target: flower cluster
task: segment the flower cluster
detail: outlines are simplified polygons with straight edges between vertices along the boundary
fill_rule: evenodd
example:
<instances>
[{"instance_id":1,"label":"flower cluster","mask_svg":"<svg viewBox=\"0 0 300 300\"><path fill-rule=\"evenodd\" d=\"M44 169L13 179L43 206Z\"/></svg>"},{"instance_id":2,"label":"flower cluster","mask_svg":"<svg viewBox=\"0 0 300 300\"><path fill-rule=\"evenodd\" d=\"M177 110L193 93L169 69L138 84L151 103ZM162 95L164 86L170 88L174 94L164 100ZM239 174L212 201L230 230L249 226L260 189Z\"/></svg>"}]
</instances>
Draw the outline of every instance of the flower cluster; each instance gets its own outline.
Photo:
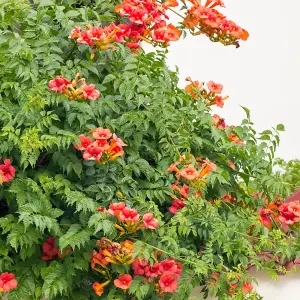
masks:
<instances>
[{"instance_id":1,"label":"flower cluster","mask_svg":"<svg viewBox=\"0 0 300 300\"><path fill-rule=\"evenodd\" d=\"M232 21L229 20L215 8L219 6L225 6L221 0L206 0L206 4L202 5L200 0L188 0L192 5L190 9L188 9L188 13L185 18L184 21L186 28L190 29L195 35L204 34L210 38L214 42L220 42L225 45L235 45L239 47L238 40L247 40L249 35L247 31L243 29Z\"/></svg>"},{"instance_id":2,"label":"flower cluster","mask_svg":"<svg viewBox=\"0 0 300 300\"><path fill-rule=\"evenodd\" d=\"M214 115L213 118L213 122L215 127L221 130L223 130L227 128L230 129L234 128L234 126L227 126L225 123L224 119L220 118L218 115ZM237 135L232 132L230 132L227 136L230 142L237 145L244 145L244 141L240 139Z\"/></svg>"},{"instance_id":3,"label":"flower cluster","mask_svg":"<svg viewBox=\"0 0 300 300\"><path fill-rule=\"evenodd\" d=\"M11 273L5 272L0 275L0 293L6 292L10 292L11 289L13 289L17 288L18 283L15 278L15 275Z\"/></svg>"},{"instance_id":4,"label":"flower cluster","mask_svg":"<svg viewBox=\"0 0 300 300\"><path fill-rule=\"evenodd\" d=\"M171 173L175 172L175 177L178 179L176 180L183 179L189 182L194 181L199 182L203 182L203 181L211 172L212 171L216 171L216 165L213 163L207 158L203 160L204 159L198 158L200 157L195 158L191 155L189 159L186 159L185 155L180 157L179 161L176 162L170 165L167 171ZM195 166L196 164L197 168Z\"/></svg>"},{"instance_id":5,"label":"flower cluster","mask_svg":"<svg viewBox=\"0 0 300 300\"><path fill-rule=\"evenodd\" d=\"M152 284L155 288L157 294L163 297L165 293L171 293L175 292L178 286L178 281L180 277L182 270L182 265L178 262L171 258L157 262L151 266L145 259L140 260L136 258L135 259L132 265L132 268L134 272L134 276L138 275L144 277L146 281Z\"/></svg>"},{"instance_id":6,"label":"flower cluster","mask_svg":"<svg viewBox=\"0 0 300 300\"><path fill-rule=\"evenodd\" d=\"M253 286L250 282L247 282L243 283L242 291L244 295L247 295L253 291Z\"/></svg>"},{"instance_id":7,"label":"flower cluster","mask_svg":"<svg viewBox=\"0 0 300 300\"><path fill-rule=\"evenodd\" d=\"M120 243L114 242L106 238L102 238L101 240L97 241L97 246L100 248L98 252L96 251L92 254L92 258L91 267L101 273L103 272L96 269L100 266L102 268L106 268L109 263L116 264L122 264L127 265L133 262L132 258L132 254L134 250L133 244L130 240L126 240Z\"/></svg>"},{"instance_id":8,"label":"flower cluster","mask_svg":"<svg viewBox=\"0 0 300 300\"><path fill-rule=\"evenodd\" d=\"M192 81L191 77L186 77L186 81L191 82L185 88L185 90L192 98L196 100L199 98L203 99L206 105L210 106L215 105L222 108L224 105L224 100L228 99L228 96L221 96L220 93L221 95L223 89L223 85L222 84L218 84L212 81L209 81L205 86L205 82L199 83L199 81Z\"/></svg>"},{"instance_id":9,"label":"flower cluster","mask_svg":"<svg viewBox=\"0 0 300 300\"><path fill-rule=\"evenodd\" d=\"M231 204L235 203L237 199L234 195L229 195L231 194L227 193L222 197L219 197L214 199L214 198L209 199L209 201L212 205L216 204L218 205L222 203L223 202L227 203L231 203Z\"/></svg>"},{"instance_id":10,"label":"flower cluster","mask_svg":"<svg viewBox=\"0 0 300 300\"><path fill-rule=\"evenodd\" d=\"M189 159L184 156L180 156L180 160L170 165L166 172L175 173L176 181L172 186L173 190L180 194L180 199L176 195L172 195L173 201L169 211L174 214L185 206L184 202L189 196L190 187L195 189L194 194L201 196L201 188L205 186L205 179L212 171L216 171L216 165L207 158L204 160L200 158L195 158L191 155ZM187 183L190 185L185 184L185 183L181 186L179 186L180 180Z\"/></svg>"},{"instance_id":11,"label":"flower cluster","mask_svg":"<svg viewBox=\"0 0 300 300\"><path fill-rule=\"evenodd\" d=\"M270 204L266 203L266 207L259 209L259 214L261 223L270 230L272 227L272 222L279 222L283 227L291 226L296 223L300 222L300 200L296 200L288 203L282 203L282 200L280 198L276 198L274 202Z\"/></svg>"},{"instance_id":12,"label":"flower cluster","mask_svg":"<svg viewBox=\"0 0 300 300\"><path fill-rule=\"evenodd\" d=\"M102 274L105 279L104 283L94 282L93 287L97 295L101 296L104 291L104 287L110 283L112 279L112 272L110 268L110 264L127 265L131 265L134 261L132 256L134 251L134 247L133 242L128 239L119 243L110 240L106 238L97 241L98 252L95 249L91 256L91 268L96 271ZM144 227L147 229L156 229L158 226L158 220L154 218L153 214L148 212L141 217L136 209L132 209L126 206L125 202L111 203L108 210L102 207L96 209L100 212L114 216L117 218L117 222L115 226L120 232L119 238L120 237L125 234L131 234ZM123 274L114 280L114 285L119 288L125 290L129 288L133 279L130 274ZM120 191L118 195L121 195Z\"/></svg>"},{"instance_id":13,"label":"flower cluster","mask_svg":"<svg viewBox=\"0 0 300 300\"><path fill-rule=\"evenodd\" d=\"M177 41L180 37L181 31L171 24L166 23L167 16L166 15L166 10L170 7L174 7L178 5L177 0L167 1L162 5L153 0L123 0L122 4L121 4L116 7L116 11L122 16L128 17L132 24L125 28L124 32L128 32L128 27L131 34L132 25L135 30L134 38L125 34L124 36L120 35L122 38L129 39L130 42L136 43L140 40L156 45L159 44L167 47L170 41Z\"/></svg>"},{"instance_id":14,"label":"flower cluster","mask_svg":"<svg viewBox=\"0 0 300 300\"><path fill-rule=\"evenodd\" d=\"M222 200L225 202L232 203L236 202L236 197L227 193L227 194L222 197Z\"/></svg>"},{"instance_id":15,"label":"flower cluster","mask_svg":"<svg viewBox=\"0 0 300 300\"><path fill-rule=\"evenodd\" d=\"M117 216L117 222L114 226L120 231L120 235L129 234L133 233L139 230L144 227L147 229L156 229L158 226L158 220L154 217L152 213L145 213L142 218L136 209L130 208L126 206L125 202L114 203L110 204L109 209L105 212L113 216Z\"/></svg>"},{"instance_id":16,"label":"flower cluster","mask_svg":"<svg viewBox=\"0 0 300 300\"><path fill-rule=\"evenodd\" d=\"M57 257L62 258L71 252L72 252L72 249L68 249L63 255L59 250L59 248L55 246L56 237L49 237L42 245L42 251L43 251L41 259L45 261L48 261L54 259L57 255Z\"/></svg>"},{"instance_id":17,"label":"flower cluster","mask_svg":"<svg viewBox=\"0 0 300 300\"><path fill-rule=\"evenodd\" d=\"M71 32L69 36L70 39L76 39L77 44L85 44L91 46L95 51L96 49L103 50L112 49L116 48L112 44L116 39L116 33L121 30L112 22L109 26L103 27L97 26L99 27L94 27L90 25L86 25L82 31L79 26L75 26Z\"/></svg>"},{"instance_id":18,"label":"flower cluster","mask_svg":"<svg viewBox=\"0 0 300 300\"><path fill-rule=\"evenodd\" d=\"M74 144L74 146L77 150L84 151L83 156L83 160L94 160L102 164L104 164L109 161L114 160L118 157L124 155L123 147L127 145L119 138L108 129L105 129L101 127L90 131L94 140L91 137L82 135L79 136L80 144Z\"/></svg>"},{"instance_id":19,"label":"flower cluster","mask_svg":"<svg viewBox=\"0 0 300 300\"><path fill-rule=\"evenodd\" d=\"M242 290L243 295L247 295L253 291L253 285L249 282L245 282L241 285L238 279L235 279L235 280L227 282L227 285L229 290L229 294L232 296L234 296L235 295L237 291L236 290L239 285L240 285ZM217 272L212 272L210 275L209 279L207 282L208 287L213 288L218 284L220 283L221 279L221 274Z\"/></svg>"},{"instance_id":20,"label":"flower cluster","mask_svg":"<svg viewBox=\"0 0 300 300\"><path fill-rule=\"evenodd\" d=\"M219 115L215 114L211 117L213 118L213 123L214 127L223 129L227 127L226 126L225 119L220 117Z\"/></svg>"},{"instance_id":21,"label":"flower cluster","mask_svg":"<svg viewBox=\"0 0 300 300\"><path fill-rule=\"evenodd\" d=\"M162 3L160 3L155 0L123 0L121 4L117 5L115 9L118 14L128 19L130 23L124 23L117 25L112 23L106 27L86 25L84 29L78 26L74 27L69 36L70 39L76 39L77 44L86 44L92 48L92 53L91 58L94 57L96 50L116 49L115 43L122 43L132 49L139 49L141 41L164 47L168 46L170 42L176 41L180 38L182 31L172 24L166 22L169 18L166 14L168 9L178 6L177 0L167 0ZM201 5L201 0L189 0L192 4L191 8L187 10L187 14L183 18L184 27L190 30L194 35L205 34L213 41L218 41L226 45L234 45L238 46L238 39L246 40L248 37L248 32L229 20L214 8L219 5L223 6L222 1L211 0L207 0L205 5ZM185 3L185 8L188 8Z\"/></svg>"},{"instance_id":22,"label":"flower cluster","mask_svg":"<svg viewBox=\"0 0 300 300\"><path fill-rule=\"evenodd\" d=\"M109 267L109 263L114 264L130 265L133 261L132 256L134 249L133 242L126 240L120 243L114 242L106 238L102 238L101 240L97 241L97 245L99 248L99 250L92 253L91 265L92 269L102 274L102 276L107 280L103 283L94 283L93 287L97 295L101 296L104 291L104 287L111 281L111 275ZM119 278L119 282L118 280L114 282L116 286L121 288L121 283L126 278Z\"/></svg>"},{"instance_id":23,"label":"flower cluster","mask_svg":"<svg viewBox=\"0 0 300 300\"><path fill-rule=\"evenodd\" d=\"M106 238L102 238L97 244L100 249L92 254L92 258L91 265L92 269L102 274L105 279L104 283L94 282L93 287L97 295L101 296L104 291L104 287L110 283L112 279L112 275L109 268L109 264L131 265L133 272L133 277L129 274L122 274L114 280L114 285L118 288L125 290L129 288L132 282L132 278L136 276L144 276L145 281L153 285L157 294L162 296L166 293L172 293L176 291L182 270L182 264L171 258L158 262L158 252L154 252L156 263L152 265L148 263L145 259L141 260L137 258L133 259L132 256L134 250L133 243L129 240L119 243L114 242Z\"/></svg>"},{"instance_id":24,"label":"flower cluster","mask_svg":"<svg viewBox=\"0 0 300 300\"><path fill-rule=\"evenodd\" d=\"M189 197L188 191L189 193L190 188L188 185L184 184L180 187L178 186L179 182L177 180L173 185L172 183L172 188L173 190L178 192L181 196L181 198L178 198L178 197L174 195L170 196L174 199L173 200L171 207L170 206L169 210L172 214L176 214L178 210L182 209L185 205L184 201Z\"/></svg>"},{"instance_id":25,"label":"flower cluster","mask_svg":"<svg viewBox=\"0 0 300 300\"><path fill-rule=\"evenodd\" d=\"M224 129L232 129L235 127L233 126L227 126L225 123L225 119L220 117L219 115L215 114L212 116L213 122L214 127L224 131ZM243 145L244 143L244 141L240 139L237 135L232 132L230 132L228 136L228 140L229 139L231 143L239 145Z\"/></svg>"},{"instance_id":26,"label":"flower cluster","mask_svg":"<svg viewBox=\"0 0 300 300\"><path fill-rule=\"evenodd\" d=\"M3 163L4 164L0 164L0 184L7 182L8 182L14 179L15 174L16 170L11 164L11 163L10 159L5 159Z\"/></svg>"},{"instance_id":27,"label":"flower cluster","mask_svg":"<svg viewBox=\"0 0 300 300\"><path fill-rule=\"evenodd\" d=\"M236 295L238 286L240 286L239 280L233 280L233 282L229 282L228 284L229 286L229 295L233 296ZM253 291L253 286L250 282L246 282L242 284L241 289L242 292L245 297Z\"/></svg>"},{"instance_id":28,"label":"flower cluster","mask_svg":"<svg viewBox=\"0 0 300 300\"><path fill-rule=\"evenodd\" d=\"M169 7L178 5L177 0L167 1L162 5L152 0L124 0L121 4L116 6L116 12L130 20L131 24L119 24L118 26L113 23L105 27L87 25L83 30L77 25L71 32L69 36L70 39L76 39L77 44L86 44L92 48L92 59L94 56L96 50L116 49L114 43L122 43L132 49L139 49L140 47L139 42L144 41L155 45L168 46L169 42L179 40L181 33L181 31L171 24L167 24L165 20L169 18L166 15L166 11Z\"/></svg>"},{"instance_id":29,"label":"flower cluster","mask_svg":"<svg viewBox=\"0 0 300 300\"><path fill-rule=\"evenodd\" d=\"M57 92L62 94L66 96L70 101L73 100L94 100L98 99L100 95L99 91L95 89L95 85L91 84L87 85L86 82L85 78L80 78L79 80L80 74L78 72L74 80L70 81L62 76L56 76L53 80L49 81L48 86L51 91Z\"/></svg>"},{"instance_id":30,"label":"flower cluster","mask_svg":"<svg viewBox=\"0 0 300 300\"><path fill-rule=\"evenodd\" d=\"M244 141L243 141L235 134L231 132L228 137L231 142L238 145L243 145L244 143Z\"/></svg>"},{"instance_id":31,"label":"flower cluster","mask_svg":"<svg viewBox=\"0 0 300 300\"><path fill-rule=\"evenodd\" d=\"M234 127L235 126L227 126L225 123L225 119L216 114L215 113L212 117L214 127L224 131L224 129L230 129L231 127L231 131ZM244 141L240 139L237 135L232 132L230 132L227 136L230 142L237 145L244 145Z\"/></svg>"}]
</instances>

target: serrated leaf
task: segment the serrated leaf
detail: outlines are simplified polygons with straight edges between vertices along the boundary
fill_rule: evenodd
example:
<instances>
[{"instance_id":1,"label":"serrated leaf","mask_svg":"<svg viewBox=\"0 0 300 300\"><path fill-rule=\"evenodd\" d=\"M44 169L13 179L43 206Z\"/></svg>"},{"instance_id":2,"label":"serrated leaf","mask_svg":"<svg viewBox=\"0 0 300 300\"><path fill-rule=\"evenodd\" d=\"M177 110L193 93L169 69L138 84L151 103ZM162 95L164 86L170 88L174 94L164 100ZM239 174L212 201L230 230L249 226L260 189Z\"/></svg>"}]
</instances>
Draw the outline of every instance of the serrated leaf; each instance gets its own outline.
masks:
<instances>
[{"instance_id":1,"label":"serrated leaf","mask_svg":"<svg viewBox=\"0 0 300 300\"><path fill-rule=\"evenodd\" d=\"M76 212L82 211L85 212L89 211L91 212L95 212L97 207L97 203L93 199L88 197L84 194L80 192L76 191L72 191L74 192L70 192L67 196L66 202L70 205L75 205L76 207Z\"/></svg>"},{"instance_id":2,"label":"serrated leaf","mask_svg":"<svg viewBox=\"0 0 300 300\"><path fill-rule=\"evenodd\" d=\"M80 249L86 242L90 240L90 237L92 233L90 230L86 229L82 229L81 225L77 224L72 224L69 229L64 235L59 238L59 246L61 250L63 250L67 248L71 248L73 249L78 248Z\"/></svg>"},{"instance_id":3,"label":"serrated leaf","mask_svg":"<svg viewBox=\"0 0 300 300\"><path fill-rule=\"evenodd\" d=\"M99 231L103 231L104 235L110 238L112 238L116 237L117 233L116 229L114 226L115 223L111 220L109 220L107 215L101 212L98 212L90 217L88 224L89 228L93 228L94 230L94 234L98 233Z\"/></svg>"}]
</instances>

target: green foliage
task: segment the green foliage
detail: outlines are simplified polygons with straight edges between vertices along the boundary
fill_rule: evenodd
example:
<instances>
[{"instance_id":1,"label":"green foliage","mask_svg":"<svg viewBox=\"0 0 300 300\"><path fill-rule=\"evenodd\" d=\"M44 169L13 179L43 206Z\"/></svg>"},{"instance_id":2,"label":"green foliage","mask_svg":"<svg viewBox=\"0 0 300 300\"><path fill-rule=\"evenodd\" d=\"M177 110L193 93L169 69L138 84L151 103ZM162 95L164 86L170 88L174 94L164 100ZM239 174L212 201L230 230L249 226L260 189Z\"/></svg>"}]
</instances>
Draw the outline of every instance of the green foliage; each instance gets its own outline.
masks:
<instances>
[{"instance_id":1,"label":"green foliage","mask_svg":"<svg viewBox=\"0 0 300 300\"><path fill-rule=\"evenodd\" d=\"M67 38L74 25L99 24L118 19L113 12L116 1L98 0L94 1L62 0L0 0L0 157L10 157L17 170L16 180L0 186L1 219L0 262L1 271L15 272L20 286L9 294L9 299L95 299L92 282L101 281L101 277L89 267L90 255L98 239L105 236L111 239L119 238L115 226L115 218L97 211L97 207L105 207L121 200L117 193L121 192L128 206L138 209L141 214L151 210L160 221L160 226L154 233L142 229L139 236L135 236L135 256L154 262L153 249L160 249L165 257L172 256L185 264L178 291L171 299L187 299L194 287L205 283L211 271L234 270L240 264L242 274L250 262L260 267L275 268L275 262L264 264L256 259L256 253L266 250L281 254L282 259L299 256L298 238L284 237L277 231L266 233L258 220L257 208L263 206L263 200L250 196L255 191L262 192L270 200L279 194L285 196L291 189L285 182L294 183L297 174L288 166L283 180L273 174L272 161L279 142L278 132L284 129L283 124L256 135L248 108L243 108L247 115L241 125L221 131L213 126L210 109L200 101L195 102L187 93L178 88L178 73L168 69L165 61L166 51L159 50L154 53L131 54L129 50L121 45L114 51L98 52L92 62L88 47L76 44ZM191 197L186 203L186 207L172 217L168 211L171 201L173 178L164 171L184 153L209 159L217 164L217 171L208 176L202 197ZM109 128L127 143L125 157L105 165L83 160L73 146L79 134L88 134L89 130L97 127ZM48 90L47 83L57 75L73 79L78 71L101 91L101 97L97 101L84 103L68 100ZM150 285L135 277L127 295L114 288L106 289L103 299L158 299ZM61 251L72 249L73 253L47 262L41 260L41 244L51 236L56 237L56 244ZM229 193L238 199L234 205L220 201L213 205L207 200L220 198ZM228 138L230 131L246 142L243 146L231 143ZM248 233L253 225L253 238L258 240L257 244L250 243ZM228 160L233 161L237 170L232 170L228 165ZM215 291L219 297L227 287Z\"/></svg>"},{"instance_id":2,"label":"green foliage","mask_svg":"<svg viewBox=\"0 0 300 300\"><path fill-rule=\"evenodd\" d=\"M276 171L276 175L277 179L281 181L289 187L290 191L290 193L294 192L299 189L300 185L300 162L298 159L294 159L289 161L285 161L282 159L277 159L275 163Z\"/></svg>"}]
</instances>

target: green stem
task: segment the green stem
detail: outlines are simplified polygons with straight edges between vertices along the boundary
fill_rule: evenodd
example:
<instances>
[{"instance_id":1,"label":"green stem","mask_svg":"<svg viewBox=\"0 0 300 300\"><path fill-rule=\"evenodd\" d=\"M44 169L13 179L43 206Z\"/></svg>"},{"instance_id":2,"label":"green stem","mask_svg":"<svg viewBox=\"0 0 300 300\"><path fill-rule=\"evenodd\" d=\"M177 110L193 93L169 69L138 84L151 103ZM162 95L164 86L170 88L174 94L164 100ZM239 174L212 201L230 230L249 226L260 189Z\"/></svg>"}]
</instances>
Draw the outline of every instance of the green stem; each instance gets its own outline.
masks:
<instances>
[{"instance_id":1,"label":"green stem","mask_svg":"<svg viewBox=\"0 0 300 300\"><path fill-rule=\"evenodd\" d=\"M145 242L137 239L133 239L136 241L139 241L148 246L156 250L164 253L172 257L174 256L174 255L168 252L156 247ZM183 261L187 263L197 265L197 263L184 259L180 258L181 257L176 257L176 259Z\"/></svg>"},{"instance_id":2,"label":"green stem","mask_svg":"<svg viewBox=\"0 0 300 300\"><path fill-rule=\"evenodd\" d=\"M278 230L282 230L281 229L275 221L273 217L271 215L270 217L277 228Z\"/></svg>"},{"instance_id":3,"label":"green stem","mask_svg":"<svg viewBox=\"0 0 300 300\"><path fill-rule=\"evenodd\" d=\"M185 19L185 17L180 14L173 9L169 7L168 9L178 16L182 18L183 19Z\"/></svg>"}]
</instances>

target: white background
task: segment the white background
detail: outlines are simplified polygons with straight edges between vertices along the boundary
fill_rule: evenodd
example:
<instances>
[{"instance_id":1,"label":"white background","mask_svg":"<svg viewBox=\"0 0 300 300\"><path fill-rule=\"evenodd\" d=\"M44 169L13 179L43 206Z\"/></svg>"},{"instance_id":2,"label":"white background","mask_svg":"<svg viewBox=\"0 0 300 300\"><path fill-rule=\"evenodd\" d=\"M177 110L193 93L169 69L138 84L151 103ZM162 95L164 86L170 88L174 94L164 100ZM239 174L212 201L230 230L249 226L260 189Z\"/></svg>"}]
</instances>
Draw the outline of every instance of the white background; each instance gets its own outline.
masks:
<instances>
[{"instance_id":1,"label":"white background","mask_svg":"<svg viewBox=\"0 0 300 300\"><path fill-rule=\"evenodd\" d=\"M276 155L287 159L300 158L299 116L300 112L299 94L300 90L300 26L299 22L300 0L224 0L226 8L221 10L227 17L249 31L251 37L245 42L241 42L241 46L238 50L233 46L224 47L222 44L210 42L205 36L195 37L189 37L173 43L169 48L168 63L171 68L177 65L180 71L180 86L185 87L185 77L191 76L193 80L206 81L213 80L224 85L224 94L231 96L225 101L224 109L216 109L215 112L224 117L228 125L238 125L244 117L244 113L239 105L248 107L251 111L251 116L257 130L262 131L283 122L287 131L281 135L281 145ZM172 21L178 19L170 16Z\"/></svg>"}]
</instances>

